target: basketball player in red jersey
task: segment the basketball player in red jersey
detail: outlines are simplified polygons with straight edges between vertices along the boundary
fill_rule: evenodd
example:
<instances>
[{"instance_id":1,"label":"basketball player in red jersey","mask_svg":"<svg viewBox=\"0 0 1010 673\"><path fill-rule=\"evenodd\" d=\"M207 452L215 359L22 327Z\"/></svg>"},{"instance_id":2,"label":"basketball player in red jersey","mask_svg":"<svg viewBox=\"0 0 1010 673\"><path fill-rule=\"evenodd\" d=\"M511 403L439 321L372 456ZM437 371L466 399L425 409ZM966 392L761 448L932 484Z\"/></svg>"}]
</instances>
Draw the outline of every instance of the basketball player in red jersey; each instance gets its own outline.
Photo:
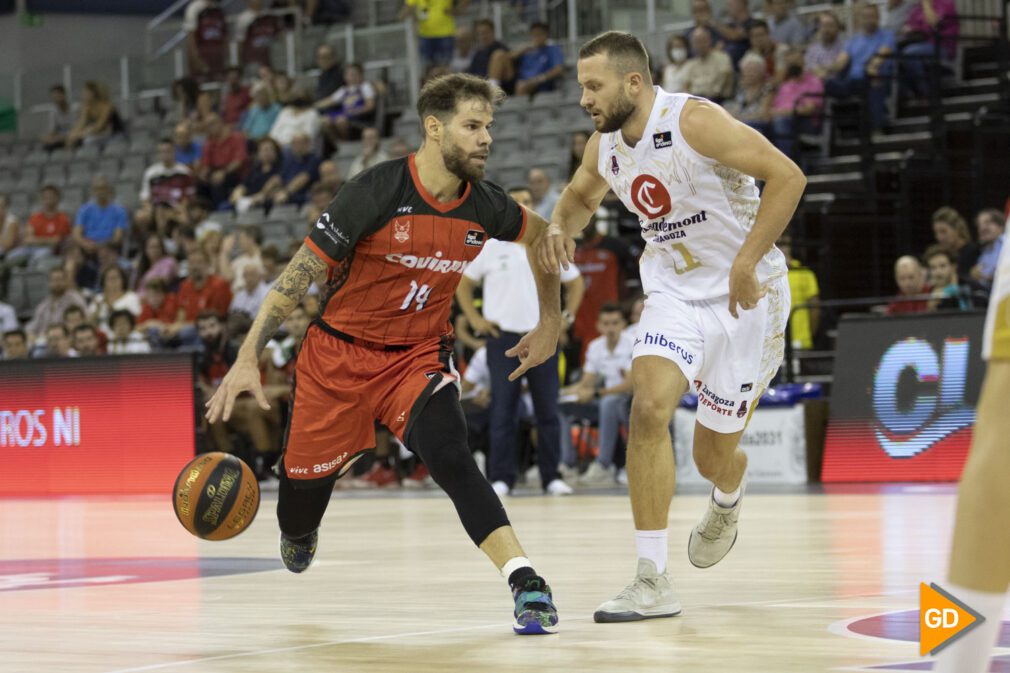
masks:
<instances>
[{"instance_id":1,"label":"basketball player in red jersey","mask_svg":"<svg viewBox=\"0 0 1010 673\"><path fill-rule=\"evenodd\" d=\"M498 88L475 76L455 74L436 78L422 88L417 107L426 138L416 154L375 165L347 183L324 212L267 297L229 373L207 405L207 419L229 418L236 396L249 390L266 410L257 362L267 343L322 270L329 268L322 316L311 324L297 357L291 412L281 464L278 508L282 559L291 572L304 572L314 556L321 521L334 483L363 452L375 446L374 421L383 423L425 462L433 478L451 497L467 533L509 581L515 602L514 632L521 634L551 633L559 622L549 586L532 568L511 527L502 504L472 459L457 390L459 378L451 362L452 329L449 323L451 303L464 268L477 256L488 236L522 243L532 250L546 236L547 222L519 205L498 186L482 180L492 140L489 133L494 108L503 95ZM520 359L513 380L555 353L561 323L559 276L533 264L540 306L540 323L508 353Z\"/></svg>"}]
</instances>

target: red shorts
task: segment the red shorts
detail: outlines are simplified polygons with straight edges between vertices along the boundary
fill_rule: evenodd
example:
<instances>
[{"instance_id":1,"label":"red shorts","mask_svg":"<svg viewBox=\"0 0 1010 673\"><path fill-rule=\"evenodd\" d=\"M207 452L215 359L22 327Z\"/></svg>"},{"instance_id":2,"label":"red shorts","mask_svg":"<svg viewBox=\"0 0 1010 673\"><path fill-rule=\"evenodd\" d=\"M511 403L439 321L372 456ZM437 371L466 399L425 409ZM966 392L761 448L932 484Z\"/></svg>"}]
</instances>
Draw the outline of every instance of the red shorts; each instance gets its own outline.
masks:
<instances>
[{"instance_id":1,"label":"red shorts","mask_svg":"<svg viewBox=\"0 0 1010 673\"><path fill-rule=\"evenodd\" d=\"M309 328L297 358L294 381L294 392L283 461L288 477L301 487L309 487L313 481L338 479L362 453L375 447L375 421L383 424L402 441L408 434L413 421L432 393L448 385L458 384L459 379L451 360L451 338L435 338L397 350L379 350L343 340L329 333L315 323Z\"/></svg>"}]
</instances>

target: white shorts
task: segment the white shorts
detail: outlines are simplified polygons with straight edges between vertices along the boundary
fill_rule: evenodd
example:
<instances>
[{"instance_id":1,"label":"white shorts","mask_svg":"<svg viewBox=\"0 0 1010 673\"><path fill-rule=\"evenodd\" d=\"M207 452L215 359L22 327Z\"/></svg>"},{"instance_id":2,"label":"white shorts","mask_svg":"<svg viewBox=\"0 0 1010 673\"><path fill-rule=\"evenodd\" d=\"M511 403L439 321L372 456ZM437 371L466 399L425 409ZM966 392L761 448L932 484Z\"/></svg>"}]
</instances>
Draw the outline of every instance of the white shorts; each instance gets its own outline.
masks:
<instances>
[{"instance_id":1,"label":"white shorts","mask_svg":"<svg viewBox=\"0 0 1010 673\"><path fill-rule=\"evenodd\" d=\"M780 367L784 356L784 333L790 310L790 292L787 276L769 281L767 294L753 310L739 310L737 320L728 311L728 296L699 301L686 301L658 292L649 293L640 319L633 358L651 355L664 357L678 365L687 380L693 383L699 398L696 420L713 431L729 434L743 430L755 405Z\"/></svg>"}]
</instances>

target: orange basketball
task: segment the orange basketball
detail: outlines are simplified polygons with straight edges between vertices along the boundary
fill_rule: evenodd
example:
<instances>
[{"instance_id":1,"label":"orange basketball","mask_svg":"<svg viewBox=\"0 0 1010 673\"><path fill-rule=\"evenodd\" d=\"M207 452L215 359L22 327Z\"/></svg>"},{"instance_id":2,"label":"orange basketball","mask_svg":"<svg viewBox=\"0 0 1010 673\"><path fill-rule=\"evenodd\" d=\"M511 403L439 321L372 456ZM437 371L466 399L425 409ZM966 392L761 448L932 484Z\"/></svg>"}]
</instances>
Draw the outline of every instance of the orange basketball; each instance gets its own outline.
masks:
<instances>
[{"instance_id":1,"label":"orange basketball","mask_svg":"<svg viewBox=\"0 0 1010 673\"><path fill-rule=\"evenodd\" d=\"M229 539L244 531L252 522L258 510L260 499L260 493L258 483L251 469L239 458L223 452L212 452L199 455L187 464L180 473L174 485L173 500L175 514L184 528L197 537L215 541Z\"/></svg>"}]
</instances>

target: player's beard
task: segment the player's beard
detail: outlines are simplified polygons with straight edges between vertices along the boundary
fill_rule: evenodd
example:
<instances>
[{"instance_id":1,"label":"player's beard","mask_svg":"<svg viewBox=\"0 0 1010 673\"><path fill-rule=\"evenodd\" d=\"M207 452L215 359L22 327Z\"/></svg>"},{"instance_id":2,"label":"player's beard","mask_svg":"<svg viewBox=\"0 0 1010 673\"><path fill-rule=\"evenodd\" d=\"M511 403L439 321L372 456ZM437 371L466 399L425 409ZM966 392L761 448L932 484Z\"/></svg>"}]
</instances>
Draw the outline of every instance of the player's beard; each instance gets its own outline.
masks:
<instances>
[{"instance_id":1,"label":"player's beard","mask_svg":"<svg viewBox=\"0 0 1010 673\"><path fill-rule=\"evenodd\" d=\"M599 125L596 130L601 133L610 133L618 131L636 110L635 103L621 90L617 98L614 103L612 112L608 114L601 113Z\"/></svg>"},{"instance_id":2,"label":"player's beard","mask_svg":"<svg viewBox=\"0 0 1010 673\"><path fill-rule=\"evenodd\" d=\"M474 182L483 180L485 175L485 167L481 165L470 164L470 155L459 145L454 142L451 136L446 136L446 141L442 148L442 157L447 170L465 182Z\"/></svg>"}]
</instances>

